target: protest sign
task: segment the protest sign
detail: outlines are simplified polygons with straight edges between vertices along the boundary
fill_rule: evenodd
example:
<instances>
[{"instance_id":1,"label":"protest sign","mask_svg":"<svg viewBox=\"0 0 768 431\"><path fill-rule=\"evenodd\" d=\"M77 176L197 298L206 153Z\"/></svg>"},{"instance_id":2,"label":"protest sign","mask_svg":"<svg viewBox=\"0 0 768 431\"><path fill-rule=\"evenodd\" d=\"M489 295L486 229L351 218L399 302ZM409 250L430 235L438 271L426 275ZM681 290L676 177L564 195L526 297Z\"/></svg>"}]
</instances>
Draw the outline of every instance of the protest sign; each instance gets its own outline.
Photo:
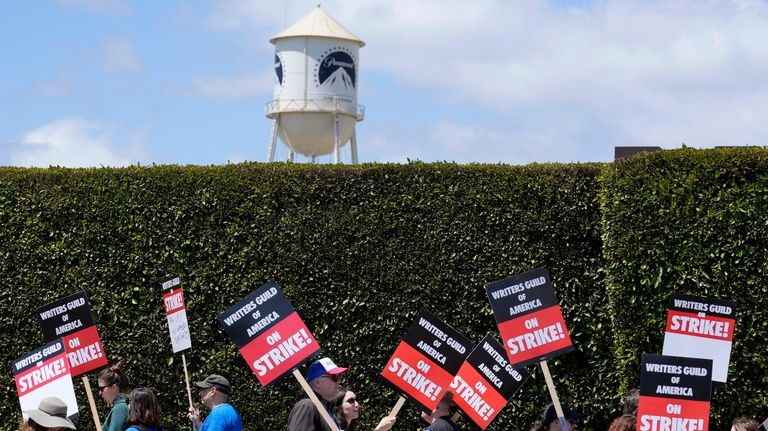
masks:
<instances>
[{"instance_id":1,"label":"protest sign","mask_svg":"<svg viewBox=\"0 0 768 431\"><path fill-rule=\"evenodd\" d=\"M262 385L269 386L283 377L321 351L320 346L292 306L276 282L270 281L254 291L219 315L218 320L230 338L235 342L244 358Z\"/></svg>"},{"instance_id":2,"label":"protest sign","mask_svg":"<svg viewBox=\"0 0 768 431\"><path fill-rule=\"evenodd\" d=\"M648 354L643 354L641 365L638 412L636 428L640 431L704 431L708 430L712 371L712 360L708 359L678 357Z\"/></svg>"},{"instance_id":3,"label":"protest sign","mask_svg":"<svg viewBox=\"0 0 768 431\"><path fill-rule=\"evenodd\" d=\"M493 337L488 333L468 356L451 383L450 390L456 395L453 399L461 410L466 413L470 420L482 429L486 428L531 374L524 368L515 369L509 362L503 346Z\"/></svg>"},{"instance_id":4,"label":"protest sign","mask_svg":"<svg viewBox=\"0 0 768 431\"><path fill-rule=\"evenodd\" d=\"M63 339L57 338L49 343L19 357L12 362L13 373L22 412L37 409L42 398L54 396L60 398L67 406L67 417L77 414L78 409L71 372ZM25 420L28 415L24 415Z\"/></svg>"},{"instance_id":5,"label":"protest sign","mask_svg":"<svg viewBox=\"0 0 768 431\"><path fill-rule=\"evenodd\" d=\"M485 288L508 356L513 366L524 366L571 351L573 347L561 310L551 283L549 273L544 266L532 270L487 284Z\"/></svg>"},{"instance_id":6,"label":"protest sign","mask_svg":"<svg viewBox=\"0 0 768 431\"><path fill-rule=\"evenodd\" d=\"M39 308L37 312L42 328L45 340L50 341L62 336L73 378L96 369L106 366L108 362L88 302L86 294L84 291L63 298Z\"/></svg>"},{"instance_id":7,"label":"protest sign","mask_svg":"<svg viewBox=\"0 0 768 431\"><path fill-rule=\"evenodd\" d=\"M423 411L429 412L435 408L453 380L453 375L458 371L472 347L470 340L426 310L423 310L417 314L415 321L405 335L381 373L387 383L404 395L410 398Z\"/></svg>"},{"instance_id":8,"label":"protest sign","mask_svg":"<svg viewBox=\"0 0 768 431\"><path fill-rule=\"evenodd\" d=\"M666 328L663 346L662 354L670 356L677 356L713 359L712 381L724 385L727 379L733 337L735 330L735 316L737 305L735 301L706 298L676 293L672 293L670 297Z\"/></svg>"},{"instance_id":9,"label":"protest sign","mask_svg":"<svg viewBox=\"0 0 768 431\"><path fill-rule=\"evenodd\" d=\"M169 329L173 352L176 353L191 348L191 340L185 307L184 297L180 277L174 276L163 281L161 285L163 293L162 298Z\"/></svg>"}]
</instances>

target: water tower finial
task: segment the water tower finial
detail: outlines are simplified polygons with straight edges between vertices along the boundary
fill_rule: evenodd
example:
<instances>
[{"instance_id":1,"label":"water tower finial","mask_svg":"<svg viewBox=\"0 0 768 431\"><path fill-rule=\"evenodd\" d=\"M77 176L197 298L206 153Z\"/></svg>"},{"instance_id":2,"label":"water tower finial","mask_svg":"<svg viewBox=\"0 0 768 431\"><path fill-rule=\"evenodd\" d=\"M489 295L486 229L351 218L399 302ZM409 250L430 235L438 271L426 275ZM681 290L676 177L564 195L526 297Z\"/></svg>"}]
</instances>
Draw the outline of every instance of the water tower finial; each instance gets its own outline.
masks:
<instances>
[{"instance_id":1,"label":"water tower finial","mask_svg":"<svg viewBox=\"0 0 768 431\"><path fill-rule=\"evenodd\" d=\"M357 104L358 72L358 51L365 43L324 12L319 4L307 15L270 39L275 46L275 77L274 100L266 105L266 116L274 120L268 160L273 162L277 136L289 149L289 160L295 152L314 159L318 156L334 153L335 162L340 162L340 149L349 141L352 154L352 163L357 164L357 152L355 124L363 119L363 108Z\"/></svg>"}]
</instances>

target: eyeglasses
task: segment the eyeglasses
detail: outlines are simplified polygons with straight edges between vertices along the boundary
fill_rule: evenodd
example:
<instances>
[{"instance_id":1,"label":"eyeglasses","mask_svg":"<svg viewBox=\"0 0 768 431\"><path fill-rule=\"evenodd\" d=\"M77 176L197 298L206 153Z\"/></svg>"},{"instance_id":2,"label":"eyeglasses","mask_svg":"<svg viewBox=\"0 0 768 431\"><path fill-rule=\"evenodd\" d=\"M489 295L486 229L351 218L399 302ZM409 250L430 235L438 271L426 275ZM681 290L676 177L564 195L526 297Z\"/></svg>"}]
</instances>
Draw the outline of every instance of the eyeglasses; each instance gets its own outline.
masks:
<instances>
[{"instance_id":1,"label":"eyeglasses","mask_svg":"<svg viewBox=\"0 0 768 431\"><path fill-rule=\"evenodd\" d=\"M320 378L327 378L334 382L338 382L340 381L340 377L337 375L324 375L319 377Z\"/></svg>"},{"instance_id":2,"label":"eyeglasses","mask_svg":"<svg viewBox=\"0 0 768 431\"><path fill-rule=\"evenodd\" d=\"M101 393L102 393L104 389L111 387L113 385L108 385L104 386L98 386L98 392Z\"/></svg>"},{"instance_id":3,"label":"eyeglasses","mask_svg":"<svg viewBox=\"0 0 768 431\"><path fill-rule=\"evenodd\" d=\"M357 402L356 398L350 398L345 401L345 402L351 405L357 404Z\"/></svg>"}]
</instances>

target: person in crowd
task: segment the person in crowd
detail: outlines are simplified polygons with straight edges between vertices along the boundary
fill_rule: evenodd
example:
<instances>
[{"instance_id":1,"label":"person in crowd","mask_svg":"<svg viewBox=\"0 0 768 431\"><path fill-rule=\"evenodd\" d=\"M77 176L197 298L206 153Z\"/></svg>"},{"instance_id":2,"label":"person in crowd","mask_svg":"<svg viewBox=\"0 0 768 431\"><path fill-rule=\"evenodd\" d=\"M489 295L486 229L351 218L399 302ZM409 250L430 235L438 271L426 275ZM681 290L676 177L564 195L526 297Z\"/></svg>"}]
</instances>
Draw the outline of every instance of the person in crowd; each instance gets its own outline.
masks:
<instances>
[{"instance_id":1,"label":"person in crowd","mask_svg":"<svg viewBox=\"0 0 768 431\"><path fill-rule=\"evenodd\" d=\"M543 413L542 422L542 426L548 431L562 431L558 416L555 408L553 404L549 404ZM573 431L573 421L581 419L582 415L581 413L571 410L567 404L561 403L563 414L568 426L569 430Z\"/></svg>"},{"instance_id":2,"label":"person in crowd","mask_svg":"<svg viewBox=\"0 0 768 431\"><path fill-rule=\"evenodd\" d=\"M348 371L348 368L339 367L329 358L325 357L312 363L308 369L306 379L309 385L320 401L329 417L339 425L333 411L334 401L339 391L339 385L340 375ZM329 427L309 397L305 396L294 405L288 417L288 431L330 431Z\"/></svg>"},{"instance_id":3,"label":"person in crowd","mask_svg":"<svg viewBox=\"0 0 768 431\"><path fill-rule=\"evenodd\" d=\"M128 427L126 431L160 431L160 414L156 397L150 389L143 387L134 389L130 394L129 399Z\"/></svg>"},{"instance_id":4,"label":"person in crowd","mask_svg":"<svg viewBox=\"0 0 768 431\"><path fill-rule=\"evenodd\" d=\"M190 407L188 416L193 423L196 429L200 431L242 431L243 427L241 419L239 414L233 406L228 402L231 391L231 387L229 381L222 376L215 374L211 374L202 381L196 383L201 402L211 410L204 422L201 421L200 412L195 406Z\"/></svg>"},{"instance_id":5,"label":"person in crowd","mask_svg":"<svg viewBox=\"0 0 768 431\"><path fill-rule=\"evenodd\" d=\"M354 431L355 425L355 421L360 417L361 406L358 401L355 393L347 388L343 388L339 392L334 402L334 413L336 418L336 422L342 431ZM374 431L388 431L393 425L396 419L396 416L385 416L374 429Z\"/></svg>"},{"instance_id":6,"label":"person in crowd","mask_svg":"<svg viewBox=\"0 0 768 431\"><path fill-rule=\"evenodd\" d=\"M760 425L756 420L750 418L744 417L738 417L733 420L731 426L731 431L757 431Z\"/></svg>"},{"instance_id":7,"label":"person in crowd","mask_svg":"<svg viewBox=\"0 0 768 431\"><path fill-rule=\"evenodd\" d=\"M26 421L22 421L19 426L19 431L57 431L64 428L75 430L75 426L67 417L67 405L60 399L56 397L46 397L41 400L37 409L23 412L29 417Z\"/></svg>"},{"instance_id":8,"label":"person in crowd","mask_svg":"<svg viewBox=\"0 0 768 431\"><path fill-rule=\"evenodd\" d=\"M625 414L613 420L609 427L608 431L635 431L636 422L637 420L635 415L631 414Z\"/></svg>"},{"instance_id":9,"label":"person in crowd","mask_svg":"<svg viewBox=\"0 0 768 431\"><path fill-rule=\"evenodd\" d=\"M123 370L123 362L118 363L101 371L98 376L98 390L101 397L107 404L112 406L104 421L101 426L103 431L123 431L127 428L128 406L125 398L123 394L130 382Z\"/></svg>"},{"instance_id":10,"label":"person in crowd","mask_svg":"<svg viewBox=\"0 0 768 431\"><path fill-rule=\"evenodd\" d=\"M425 431L458 431L459 429L451 417L452 412L452 408L455 404L452 392L446 392L436 407L431 413L431 415L422 414L422 416L429 424L425 429Z\"/></svg>"},{"instance_id":11,"label":"person in crowd","mask_svg":"<svg viewBox=\"0 0 768 431\"><path fill-rule=\"evenodd\" d=\"M630 389L625 397L625 400L623 410L623 415L628 415L637 416L638 405L639 401L639 389Z\"/></svg>"}]
</instances>

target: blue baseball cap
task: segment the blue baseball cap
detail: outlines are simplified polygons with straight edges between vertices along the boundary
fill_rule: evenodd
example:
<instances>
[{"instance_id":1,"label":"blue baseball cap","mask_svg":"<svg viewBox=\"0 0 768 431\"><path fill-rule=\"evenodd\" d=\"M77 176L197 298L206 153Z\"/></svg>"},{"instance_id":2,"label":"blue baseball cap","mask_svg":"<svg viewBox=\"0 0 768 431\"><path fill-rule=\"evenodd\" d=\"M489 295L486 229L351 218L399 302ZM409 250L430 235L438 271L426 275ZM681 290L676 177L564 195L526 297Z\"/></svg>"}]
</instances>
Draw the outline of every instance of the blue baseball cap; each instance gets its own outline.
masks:
<instances>
[{"instance_id":1,"label":"blue baseball cap","mask_svg":"<svg viewBox=\"0 0 768 431\"><path fill-rule=\"evenodd\" d=\"M325 357L318 360L311 364L308 370L307 377L307 381L310 382L324 375L336 375L344 373L348 371L348 368L339 367L329 358Z\"/></svg>"}]
</instances>

